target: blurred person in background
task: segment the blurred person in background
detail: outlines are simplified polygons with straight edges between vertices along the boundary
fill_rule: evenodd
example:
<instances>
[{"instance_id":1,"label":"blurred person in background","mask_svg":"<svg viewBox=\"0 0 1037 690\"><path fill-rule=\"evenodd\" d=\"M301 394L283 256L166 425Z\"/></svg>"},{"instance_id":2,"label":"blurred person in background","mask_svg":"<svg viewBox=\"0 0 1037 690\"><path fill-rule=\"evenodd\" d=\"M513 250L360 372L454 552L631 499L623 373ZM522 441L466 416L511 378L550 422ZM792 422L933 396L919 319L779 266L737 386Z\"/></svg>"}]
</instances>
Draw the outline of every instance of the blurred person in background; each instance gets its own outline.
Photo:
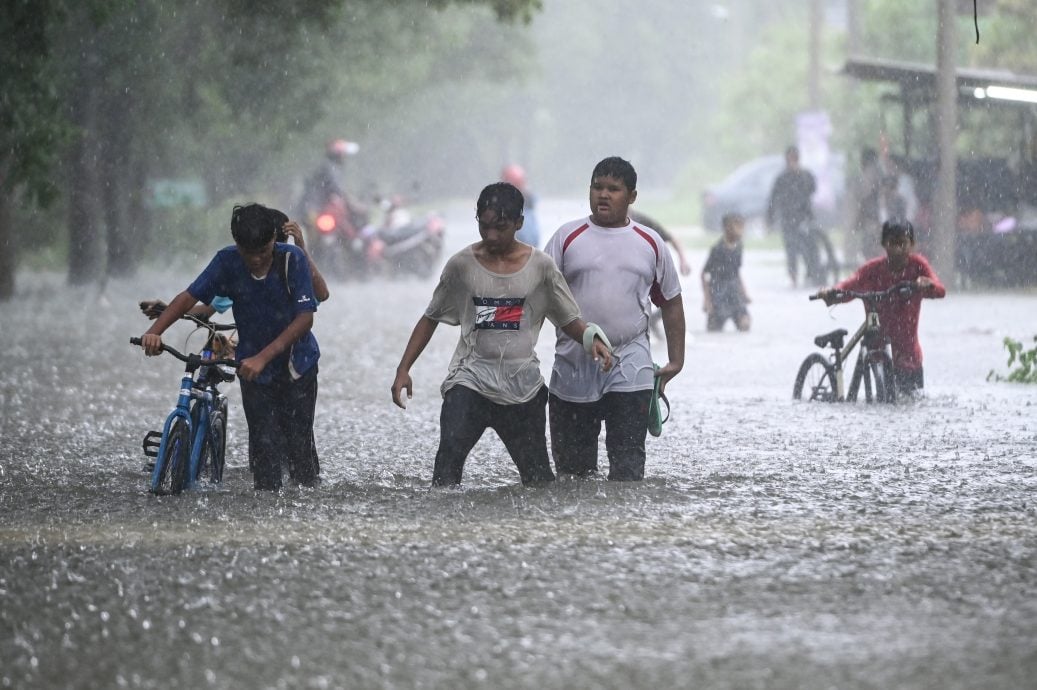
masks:
<instances>
[{"instance_id":1,"label":"blurred person in background","mask_svg":"<svg viewBox=\"0 0 1037 690\"><path fill-rule=\"evenodd\" d=\"M814 221L812 197L817 188L816 180L810 171L801 166L799 152L797 146L789 146L785 152L786 167L778 176L772 187L766 214L767 225L772 228L777 225L781 231L785 250L787 271L793 287L798 286L798 264L801 257L806 270L805 281L816 275L818 259L815 247L807 241L809 225Z\"/></svg>"},{"instance_id":2,"label":"blurred person in background","mask_svg":"<svg viewBox=\"0 0 1037 690\"><path fill-rule=\"evenodd\" d=\"M535 247L539 247L540 239L540 232L536 209L537 196L529 190L525 170L518 164L508 164L503 169L501 175L501 181L511 184L521 192L525 200L524 215L524 222L515 239Z\"/></svg>"},{"instance_id":3,"label":"blurred person in background","mask_svg":"<svg viewBox=\"0 0 1037 690\"><path fill-rule=\"evenodd\" d=\"M747 306L750 301L740 272L743 252L742 239L746 220L739 214L730 212L722 217L723 235L711 248L701 276L704 297L703 309L707 316L707 330L713 332L722 330L727 320L732 320L739 331L749 331L750 319Z\"/></svg>"}]
</instances>

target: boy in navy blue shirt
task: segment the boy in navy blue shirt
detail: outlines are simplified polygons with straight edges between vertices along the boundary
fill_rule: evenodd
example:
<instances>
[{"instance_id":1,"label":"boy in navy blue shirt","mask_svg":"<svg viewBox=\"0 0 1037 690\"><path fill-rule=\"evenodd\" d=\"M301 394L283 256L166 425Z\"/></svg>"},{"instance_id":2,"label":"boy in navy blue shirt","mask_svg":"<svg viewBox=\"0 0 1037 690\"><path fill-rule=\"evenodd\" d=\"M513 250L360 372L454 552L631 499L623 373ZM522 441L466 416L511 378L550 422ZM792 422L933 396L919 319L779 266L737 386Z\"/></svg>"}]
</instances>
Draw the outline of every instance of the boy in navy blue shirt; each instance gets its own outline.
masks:
<instances>
[{"instance_id":1,"label":"boy in navy blue shirt","mask_svg":"<svg viewBox=\"0 0 1037 690\"><path fill-rule=\"evenodd\" d=\"M276 490L281 487L281 459L286 458L291 476L304 486L317 483L318 463L313 441L313 423L317 390L317 364L319 349L311 330L317 304L306 254L295 246L275 242L274 227L269 221L269 210L257 203L233 208L231 227L235 245L220 250L205 269L185 291L176 296L140 340L148 356L161 353L161 334L199 301L208 304L218 295L230 298L239 335L236 354L243 406L249 430L249 443L256 489Z\"/></svg>"}]
</instances>

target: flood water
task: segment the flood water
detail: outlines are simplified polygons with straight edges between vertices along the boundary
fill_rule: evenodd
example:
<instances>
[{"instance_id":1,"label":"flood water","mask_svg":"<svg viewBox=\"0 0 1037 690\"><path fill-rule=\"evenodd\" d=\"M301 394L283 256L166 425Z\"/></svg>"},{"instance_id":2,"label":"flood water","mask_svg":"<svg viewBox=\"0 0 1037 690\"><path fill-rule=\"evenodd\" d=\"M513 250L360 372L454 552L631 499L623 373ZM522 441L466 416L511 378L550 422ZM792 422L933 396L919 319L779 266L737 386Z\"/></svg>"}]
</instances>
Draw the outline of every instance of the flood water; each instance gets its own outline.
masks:
<instances>
[{"instance_id":1,"label":"flood water","mask_svg":"<svg viewBox=\"0 0 1037 690\"><path fill-rule=\"evenodd\" d=\"M323 351L316 430L325 482L317 489L286 488L280 495L252 491L239 393L232 384L229 465L223 486L164 498L147 494L139 441L174 405L182 366L170 357L146 358L127 341L147 328L135 305L143 297L171 297L194 276L172 271L95 291L67 289L58 275L20 275L21 300L0 308L0 687L499 688L1032 688L1037 666L1037 387L987 382L990 369L1005 372L1004 335L1029 340L1036 333L1037 293L957 292L922 306L927 396L892 407L793 403L792 381L816 334L860 322L859 303L829 309L787 286L779 252L749 252L744 272L752 298L753 332L705 334L698 275L705 252L692 251L695 273L683 279L689 329L687 367L668 389L674 410L661 438L649 438L647 480L622 486L594 478L524 489L501 443L489 431L468 459L463 490L428 490L438 437L439 390L458 332L442 326L414 369L415 395L406 412L392 406L388 390L407 336L428 302L433 281L335 285L314 326ZM474 223L451 221L452 249L475 237ZM538 350L549 373L553 336L546 328ZM166 341L182 348L188 329L178 327ZM541 219L546 229L566 218Z\"/></svg>"}]
</instances>

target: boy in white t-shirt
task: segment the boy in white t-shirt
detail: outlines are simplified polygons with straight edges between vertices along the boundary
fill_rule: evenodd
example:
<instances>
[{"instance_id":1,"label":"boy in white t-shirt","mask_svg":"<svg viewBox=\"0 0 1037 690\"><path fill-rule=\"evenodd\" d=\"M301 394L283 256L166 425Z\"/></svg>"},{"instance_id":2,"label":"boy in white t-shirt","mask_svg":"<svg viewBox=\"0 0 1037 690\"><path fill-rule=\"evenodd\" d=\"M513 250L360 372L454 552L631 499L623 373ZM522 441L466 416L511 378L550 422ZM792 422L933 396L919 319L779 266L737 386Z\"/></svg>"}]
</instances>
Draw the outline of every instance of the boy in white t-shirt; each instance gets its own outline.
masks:
<instances>
[{"instance_id":1,"label":"boy in white t-shirt","mask_svg":"<svg viewBox=\"0 0 1037 690\"><path fill-rule=\"evenodd\" d=\"M442 385L441 436L432 479L433 486L460 484L465 459L487 427L495 430L508 450L524 484L554 480L547 453L545 430L547 393L534 348L545 317L569 337L585 344L579 349L592 368L609 369L612 360L607 342L596 335L600 329L583 321L569 289L550 256L514 238L523 223L524 197L515 186L502 182L484 187L476 206L481 241L463 249L448 260L429 305L410 336L392 385L393 403L404 409L403 391L412 396L411 367L428 344L439 322L461 326L460 338Z\"/></svg>"},{"instance_id":2,"label":"boy in white t-shirt","mask_svg":"<svg viewBox=\"0 0 1037 690\"><path fill-rule=\"evenodd\" d=\"M636 172L630 163L616 156L599 161L592 174L589 196L591 215L562 225L544 248L555 261L569 285L584 317L600 325L613 345L614 365L608 372L589 367L579 351L565 338L559 337L550 385L549 415L555 470L560 474L582 476L597 472L597 447L602 421L605 425L610 480L633 481L644 478L645 445L653 387L658 376L661 393L669 380L683 369L685 349L685 319L678 273L660 235L645 225L630 221L629 208L636 198ZM655 371L649 338L649 318L652 302L661 308L669 362Z\"/></svg>"}]
</instances>

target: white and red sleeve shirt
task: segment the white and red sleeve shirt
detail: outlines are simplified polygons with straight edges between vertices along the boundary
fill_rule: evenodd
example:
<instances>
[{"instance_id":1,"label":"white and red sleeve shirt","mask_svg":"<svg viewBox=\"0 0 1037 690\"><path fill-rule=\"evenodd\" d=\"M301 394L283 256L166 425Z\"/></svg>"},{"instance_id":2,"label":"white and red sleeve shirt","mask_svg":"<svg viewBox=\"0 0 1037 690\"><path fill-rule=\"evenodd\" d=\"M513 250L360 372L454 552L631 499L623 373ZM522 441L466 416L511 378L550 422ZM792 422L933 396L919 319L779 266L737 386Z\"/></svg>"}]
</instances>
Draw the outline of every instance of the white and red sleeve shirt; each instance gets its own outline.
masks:
<instances>
[{"instance_id":1,"label":"white and red sleeve shirt","mask_svg":"<svg viewBox=\"0 0 1037 690\"><path fill-rule=\"evenodd\" d=\"M600 365L584 352L582 346L559 331L553 368L549 389L558 397L571 402L594 402L608 392L627 392L653 389L654 369L649 338L649 317L652 303L660 304L681 294L679 277L671 256L661 237L652 228L632 222L621 228L607 228L595 225L588 217L562 225L548 242L544 251L555 260L579 305L582 318L601 326L611 342L618 360L610 372L601 372Z\"/></svg>"}]
</instances>

